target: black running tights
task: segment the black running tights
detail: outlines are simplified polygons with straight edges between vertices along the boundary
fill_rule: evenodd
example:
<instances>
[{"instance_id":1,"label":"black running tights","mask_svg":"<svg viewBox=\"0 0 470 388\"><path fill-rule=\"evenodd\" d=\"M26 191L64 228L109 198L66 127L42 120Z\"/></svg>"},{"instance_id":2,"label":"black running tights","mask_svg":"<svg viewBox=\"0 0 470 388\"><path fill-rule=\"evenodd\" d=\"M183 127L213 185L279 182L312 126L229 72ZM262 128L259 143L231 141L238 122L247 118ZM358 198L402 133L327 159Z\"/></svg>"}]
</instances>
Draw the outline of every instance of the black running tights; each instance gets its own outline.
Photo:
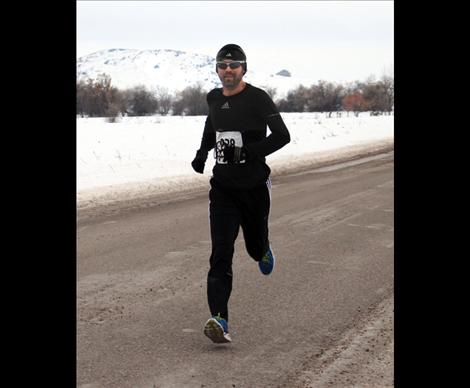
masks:
<instances>
[{"instance_id":1,"label":"black running tights","mask_svg":"<svg viewBox=\"0 0 470 388\"><path fill-rule=\"evenodd\" d=\"M247 251L250 257L259 262L269 248L268 231L268 221L271 199L271 183L269 179L264 185L248 190L235 190L222 187L212 178L209 196L209 212L212 246L210 261L210 269L208 274L207 291L209 308L212 316L219 315L228 321L228 303L232 288L232 261L234 253L234 245L241 225Z\"/></svg>"}]
</instances>

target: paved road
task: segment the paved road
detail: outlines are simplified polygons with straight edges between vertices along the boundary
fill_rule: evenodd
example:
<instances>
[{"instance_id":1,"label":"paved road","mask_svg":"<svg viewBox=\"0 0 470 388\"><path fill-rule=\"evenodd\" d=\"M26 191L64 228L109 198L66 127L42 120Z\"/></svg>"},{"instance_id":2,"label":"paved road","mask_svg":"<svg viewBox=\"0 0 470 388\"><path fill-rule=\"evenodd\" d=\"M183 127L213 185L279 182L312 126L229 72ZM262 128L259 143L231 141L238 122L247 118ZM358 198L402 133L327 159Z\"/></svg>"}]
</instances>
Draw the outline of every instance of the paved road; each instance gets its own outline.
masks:
<instances>
[{"instance_id":1,"label":"paved road","mask_svg":"<svg viewBox=\"0 0 470 388\"><path fill-rule=\"evenodd\" d=\"M77 385L84 388L105 387L259 387L304 386L315 380L311 375L321 372L321 363L329 363L329 373L354 374L354 363L347 368L332 367L344 356L348 337L353 344L355 330L364 334L367 327L374 327L385 319L377 319L377 309L391 311L389 307L393 296L393 242L394 214L393 191L393 151L370 158L273 179L272 206L270 220L270 238L278 261L272 276L263 276L245 251L242 233L238 236L234 260L234 285L230 303L232 345L214 345L201 332L209 315L206 298L206 279L210 246L207 193L195 193L193 197L135 211L105 216L77 224L77 258ZM381 345L390 353L390 342Z\"/></svg>"}]
</instances>

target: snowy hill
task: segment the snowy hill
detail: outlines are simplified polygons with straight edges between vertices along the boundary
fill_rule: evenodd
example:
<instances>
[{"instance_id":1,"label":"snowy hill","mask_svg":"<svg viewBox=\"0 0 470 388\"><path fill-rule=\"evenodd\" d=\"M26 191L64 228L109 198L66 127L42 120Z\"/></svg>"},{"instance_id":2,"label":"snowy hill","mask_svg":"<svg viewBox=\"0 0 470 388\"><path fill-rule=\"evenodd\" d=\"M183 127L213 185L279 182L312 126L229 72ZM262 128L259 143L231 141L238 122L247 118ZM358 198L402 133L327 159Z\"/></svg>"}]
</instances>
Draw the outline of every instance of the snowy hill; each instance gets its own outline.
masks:
<instances>
[{"instance_id":1,"label":"snowy hill","mask_svg":"<svg viewBox=\"0 0 470 388\"><path fill-rule=\"evenodd\" d=\"M165 88L171 93L181 90L190 85L201 84L207 92L216 87L221 87L220 81L215 71L215 58L206 55L166 49L148 50L126 49L109 49L100 51L78 58L77 63L77 79L96 78L99 74L106 73L111 77L112 85L122 89L142 84L151 90L158 88ZM284 97L288 91L301 84L308 86L318 81L297 78L290 76L289 70L283 69L276 74L263 74L253 70L248 60L248 71L244 78L247 82L262 88L277 88L275 99Z\"/></svg>"}]
</instances>

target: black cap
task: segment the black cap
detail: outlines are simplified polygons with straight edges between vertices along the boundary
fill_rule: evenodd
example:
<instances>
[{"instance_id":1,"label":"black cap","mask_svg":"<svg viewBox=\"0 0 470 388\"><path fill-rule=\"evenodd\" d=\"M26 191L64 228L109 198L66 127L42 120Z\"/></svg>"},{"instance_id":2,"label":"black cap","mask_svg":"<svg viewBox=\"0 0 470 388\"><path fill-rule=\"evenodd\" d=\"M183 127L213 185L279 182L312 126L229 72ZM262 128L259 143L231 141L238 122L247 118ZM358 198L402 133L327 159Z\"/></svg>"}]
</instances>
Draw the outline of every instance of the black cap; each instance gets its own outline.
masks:
<instances>
[{"instance_id":1,"label":"black cap","mask_svg":"<svg viewBox=\"0 0 470 388\"><path fill-rule=\"evenodd\" d=\"M224 46L218 51L218 52L216 56L216 61L221 61L225 59L228 59L236 61L246 61L246 55L241 47L235 44L228 44ZM247 70L247 68L246 63L243 63L242 65L244 72L245 74Z\"/></svg>"},{"instance_id":2,"label":"black cap","mask_svg":"<svg viewBox=\"0 0 470 388\"><path fill-rule=\"evenodd\" d=\"M241 60L246 61L246 56L242 48L239 46L235 44L227 44L221 48L217 54L216 59L218 61L220 61L224 59Z\"/></svg>"}]
</instances>

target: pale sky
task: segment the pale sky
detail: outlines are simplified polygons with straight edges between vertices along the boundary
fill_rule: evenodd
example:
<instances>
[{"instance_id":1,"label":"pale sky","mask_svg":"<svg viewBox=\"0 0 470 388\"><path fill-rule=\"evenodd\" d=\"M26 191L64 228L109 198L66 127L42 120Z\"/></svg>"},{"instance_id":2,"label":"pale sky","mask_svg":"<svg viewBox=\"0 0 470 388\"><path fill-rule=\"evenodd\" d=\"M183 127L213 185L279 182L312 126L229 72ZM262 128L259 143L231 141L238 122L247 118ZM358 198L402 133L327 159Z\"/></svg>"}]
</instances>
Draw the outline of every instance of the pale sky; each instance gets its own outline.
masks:
<instances>
[{"instance_id":1,"label":"pale sky","mask_svg":"<svg viewBox=\"0 0 470 388\"><path fill-rule=\"evenodd\" d=\"M77 58L104 49L117 48L140 49L172 49L215 56L218 50L227 43L235 43L243 48L247 56L248 68L263 73L272 73L286 68L295 76L341 82L364 80L372 74L379 78L384 74L393 75L394 49L394 1L77 1Z\"/></svg>"}]
</instances>

